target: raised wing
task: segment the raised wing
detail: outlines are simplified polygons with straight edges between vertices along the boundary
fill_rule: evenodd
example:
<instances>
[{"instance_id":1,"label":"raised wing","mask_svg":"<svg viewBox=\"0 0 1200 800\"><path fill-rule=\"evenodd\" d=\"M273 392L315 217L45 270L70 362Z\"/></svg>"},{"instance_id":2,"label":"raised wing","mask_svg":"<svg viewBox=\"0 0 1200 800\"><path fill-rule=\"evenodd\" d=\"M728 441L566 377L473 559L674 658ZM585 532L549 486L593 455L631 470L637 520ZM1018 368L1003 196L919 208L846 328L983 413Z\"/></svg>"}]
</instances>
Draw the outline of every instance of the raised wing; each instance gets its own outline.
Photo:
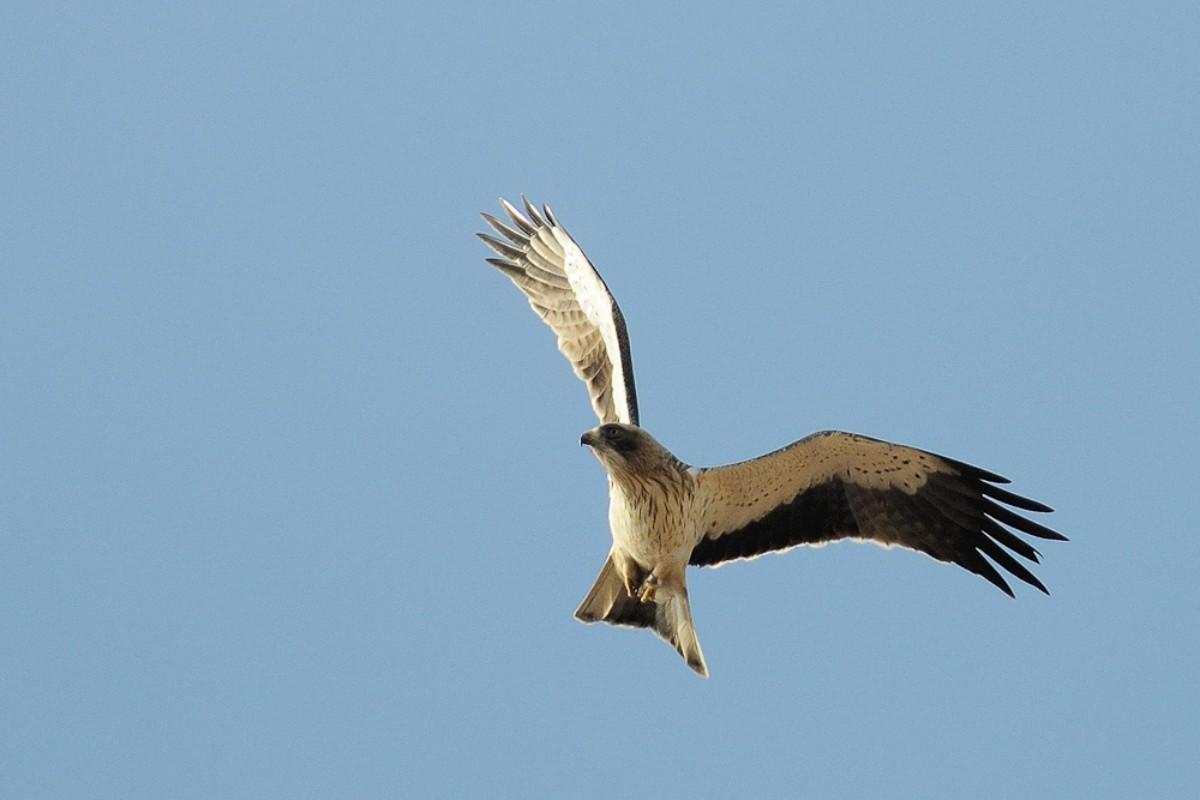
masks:
<instances>
[{"instance_id":1,"label":"raised wing","mask_svg":"<svg viewBox=\"0 0 1200 800\"><path fill-rule=\"evenodd\" d=\"M487 258L487 262L501 270L525 294L533 310L556 332L559 350L568 358L577 376L586 383L595 412L602 423L615 422L638 424L638 409L626 327L621 311L604 281L569 234L563 229L547 205L541 214L522 196L526 215L502 198L499 202L511 220L512 226L484 212L481 217L503 238L477 234L500 258Z\"/></svg>"},{"instance_id":2,"label":"raised wing","mask_svg":"<svg viewBox=\"0 0 1200 800\"><path fill-rule=\"evenodd\" d=\"M1033 512L1050 512L1051 508L995 486L1009 480L984 470L924 451L842 432L817 433L756 460L700 471L696 495L704 536L691 554L690 564L710 565L807 544L818 544L845 538L861 539L916 550L980 575L1011 596L1010 586L987 558L1021 580L1048 594L1043 584L1008 551L1036 563L1040 553L1008 528L1043 539L1066 540L1062 535L1012 511L1006 505Z\"/></svg>"}]
</instances>

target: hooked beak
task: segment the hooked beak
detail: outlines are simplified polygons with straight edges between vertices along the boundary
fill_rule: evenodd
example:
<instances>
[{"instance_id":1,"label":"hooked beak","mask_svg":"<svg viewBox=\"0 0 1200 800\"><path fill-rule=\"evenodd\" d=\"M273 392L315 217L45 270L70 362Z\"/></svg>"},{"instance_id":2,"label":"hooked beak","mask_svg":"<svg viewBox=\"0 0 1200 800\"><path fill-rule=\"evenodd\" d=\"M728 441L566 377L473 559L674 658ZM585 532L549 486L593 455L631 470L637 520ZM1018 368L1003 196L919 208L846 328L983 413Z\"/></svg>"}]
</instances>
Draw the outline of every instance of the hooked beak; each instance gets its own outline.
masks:
<instances>
[{"instance_id":1,"label":"hooked beak","mask_svg":"<svg viewBox=\"0 0 1200 800\"><path fill-rule=\"evenodd\" d=\"M588 431L583 433L580 437L580 442L581 446L592 446L594 441L592 431Z\"/></svg>"}]
</instances>

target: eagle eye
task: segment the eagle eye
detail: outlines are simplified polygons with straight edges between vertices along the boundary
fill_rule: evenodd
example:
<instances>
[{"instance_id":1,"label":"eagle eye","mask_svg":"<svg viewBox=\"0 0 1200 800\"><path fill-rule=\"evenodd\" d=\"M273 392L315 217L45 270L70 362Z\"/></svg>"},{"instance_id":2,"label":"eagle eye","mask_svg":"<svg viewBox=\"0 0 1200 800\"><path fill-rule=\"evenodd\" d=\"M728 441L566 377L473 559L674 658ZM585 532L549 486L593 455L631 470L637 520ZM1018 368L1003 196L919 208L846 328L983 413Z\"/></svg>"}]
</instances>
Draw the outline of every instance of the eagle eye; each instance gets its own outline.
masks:
<instances>
[{"instance_id":1,"label":"eagle eye","mask_svg":"<svg viewBox=\"0 0 1200 800\"><path fill-rule=\"evenodd\" d=\"M622 453L627 453L636 449L637 445L636 436L628 430L619 426L613 425L611 426L604 426L601 430L602 435L611 448L616 451Z\"/></svg>"}]
</instances>

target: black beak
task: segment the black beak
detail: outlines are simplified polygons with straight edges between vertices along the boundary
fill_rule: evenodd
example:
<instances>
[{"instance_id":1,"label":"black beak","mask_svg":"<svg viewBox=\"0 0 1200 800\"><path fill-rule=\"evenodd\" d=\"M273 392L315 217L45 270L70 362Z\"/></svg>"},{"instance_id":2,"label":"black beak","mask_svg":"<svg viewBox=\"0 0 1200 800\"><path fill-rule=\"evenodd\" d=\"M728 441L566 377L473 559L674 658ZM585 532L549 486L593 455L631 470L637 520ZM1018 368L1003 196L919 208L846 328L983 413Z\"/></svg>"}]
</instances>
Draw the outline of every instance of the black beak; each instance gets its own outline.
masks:
<instances>
[{"instance_id":1,"label":"black beak","mask_svg":"<svg viewBox=\"0 0 1200 800\"><path fill-rule=\"evenodd\" d=\"M591 432L584 432L580 437L580 442L581 446L591 446L593 442L593 438Z\"/></svg>"}]
</instances>

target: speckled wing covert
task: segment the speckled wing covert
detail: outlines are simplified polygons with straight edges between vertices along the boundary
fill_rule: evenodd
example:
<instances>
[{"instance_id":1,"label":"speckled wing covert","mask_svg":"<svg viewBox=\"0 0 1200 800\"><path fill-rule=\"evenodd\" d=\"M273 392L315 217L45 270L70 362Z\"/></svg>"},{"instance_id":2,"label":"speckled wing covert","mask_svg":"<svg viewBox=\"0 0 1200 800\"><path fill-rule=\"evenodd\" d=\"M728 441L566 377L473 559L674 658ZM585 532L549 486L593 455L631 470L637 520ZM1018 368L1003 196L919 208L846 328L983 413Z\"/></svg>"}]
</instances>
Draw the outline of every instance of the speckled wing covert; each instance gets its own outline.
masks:
<instances>
[{"instance_id":1,"label":"speckled wing covert","mask_svg":"<svg viewBox=\"0 0 1200 800\"><path fill-rule=\"evenodd\" d=\"M513 224L509 225L484 212L481 216L503 239L486 234L476 234L501 257L486 260L505 274L525 294L533 310L556 332L559 350L568 358L577 376L586 383L593 407L601 423L616 422L638 425L638 409L626 327L621 311L603 280L571 236L562 228L547 205L541 213L522 195L525 215L501 197L500 203Z\"/></svg>"},{"instance_id":2,"label":"speckled wing covert","mask_svg":"<svg viewBox=\"0 0 1200 800\"><path fill-rule=\"evenodd\" d=\"M838 432L821 432L754 460L700 471L696 499L704 535L691 554L690 565L714 565L731 560L752 558L765 553L848 538L917 550L941 561L955 563L993 583L1011 597L1012 589L988 559L1023 581L1048 594L1043 584L1008 551L1036 563L1040 553L1008 528L1043 539L1066 540L1061 534L1019 515L1005 505L1033 512L1050 512L1050 507L997 487L1008 479L976 467L931 453L862 436Z\"/></svg>"}]
</instances>

